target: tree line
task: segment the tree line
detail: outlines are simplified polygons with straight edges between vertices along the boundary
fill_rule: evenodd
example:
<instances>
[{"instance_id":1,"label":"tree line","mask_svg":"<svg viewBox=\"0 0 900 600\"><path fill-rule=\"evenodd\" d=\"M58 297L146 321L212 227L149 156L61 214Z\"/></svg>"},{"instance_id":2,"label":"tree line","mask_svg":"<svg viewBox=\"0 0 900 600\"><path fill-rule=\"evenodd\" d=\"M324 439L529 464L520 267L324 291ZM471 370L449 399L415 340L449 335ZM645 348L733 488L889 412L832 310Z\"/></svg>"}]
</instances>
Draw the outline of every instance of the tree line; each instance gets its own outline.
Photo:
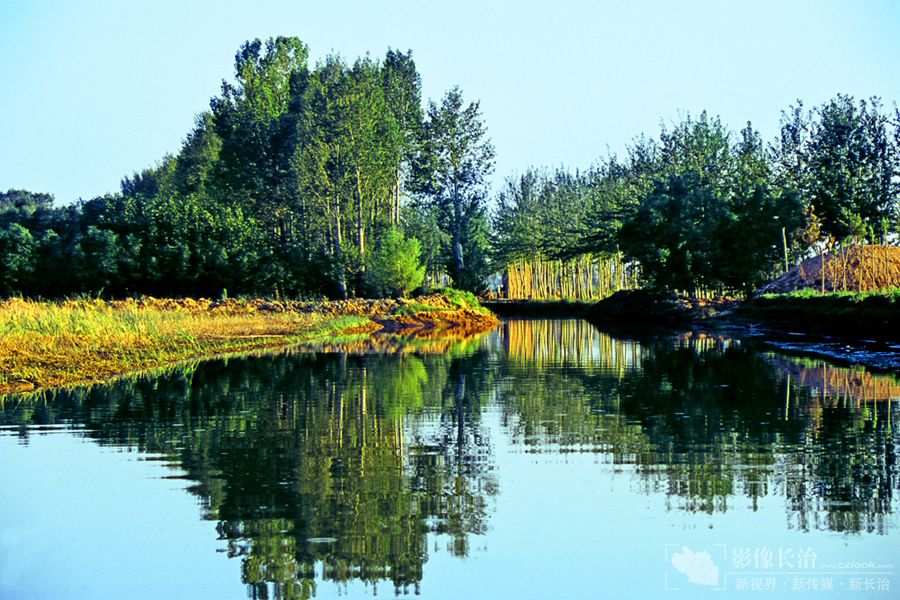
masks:
<instances>
[{"instance_id":1,"label":"tree line","mask_svg":"<svg viewBox=\"0 0 900 600\"><path fill-rule=\"evenodd\" d=\"M531 169L507 180L489 203L488 179L494 170L494 150L477 102L467 102L458 87L425 104L412 53L389 50L383 59L359 58L351 63L334 54L311 66L307 46L295 37L246 42L236 53L234 80L225 81L176 154L122 180L120 192L58 207L49 195L17 190L0 193L0 295L59 296L80 293L216 296L226 294L347 297L401 294L420 286L452 285L475 291L502 286L509 296L595 298L637 284L688 290L750 291L802 257L843 244L897 240L900 178L900 113L886 111L878 99L858 100L842 94L811 110L799 102L783 112L779 136L766 144L750 123L737 134L706 112L663 127L657 137L638 136L621 156L609 156L585 171Z\"/></svg>"},{"instance_id":2,"label":"tree line","mask_svg":"<svg viewBox=\"0 0 900 600\"><path fill-rule=\"evenodd\" d=\"M155 166L123 179L120 192L62 207L54 206L52 196L15 190L0 195L0 293L52 296L103 290L106 294L217 295L224 293L332 297L396 294L421 285L426 276L448 275L460 286L473 288L485 277L488 253L484 201L487 191L485 179L493 167L493 148L487 137L478 102L466 102L457 87L423 108L420 77L410 52L389 51L382 60L362 57L350 64L333 55L310 67L307 46L297 38L280 38L244 43L235 56L235 80L224 83L175 155L166 156Z\"/></svg>"},{"instance_id":3,"label":"tree line","mask_svg":"<svg viewBox=\"0 0 900 600\"><path fill-rule=\"evenodd\" d=\"M657 138L639 137L628 147L625 157L610 156L585 172L531 169L507 181L499 193L493 223L493 250L500 264L513 266L506 277L519 280L522 268L530 271L529 281L549 279L541 270L551 266L549 278L560 286L586 257L593 257L596 266L575 296L616 283L615 271L639 270L639 282L660 288L749 292L802 258L848 243L886 243L897 241L900 170L900 112L887 113L877 98L859 101L842 94L809 111L800 102L783 112L778 138L767 144L750 122L736 135L717 118L704 112L696 117L688 115L672 126L663 126ZM533 285L517 292L543 298L545 291ZM629 284L628 272L619 275L619 285Z\"/></svg>"}]
</instances>

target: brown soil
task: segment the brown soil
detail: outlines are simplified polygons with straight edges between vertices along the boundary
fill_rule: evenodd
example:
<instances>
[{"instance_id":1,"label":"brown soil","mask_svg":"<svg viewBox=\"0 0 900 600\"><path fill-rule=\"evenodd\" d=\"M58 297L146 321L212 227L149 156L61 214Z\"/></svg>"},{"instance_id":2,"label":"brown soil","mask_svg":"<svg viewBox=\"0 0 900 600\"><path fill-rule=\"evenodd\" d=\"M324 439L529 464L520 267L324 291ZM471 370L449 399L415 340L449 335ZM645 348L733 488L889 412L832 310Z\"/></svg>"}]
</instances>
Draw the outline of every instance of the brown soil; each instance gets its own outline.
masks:
<instances>
[{"instance_id":1,"label":"brown soil","mask_svg":"<svg viewBox=\"0 0 900 600\"><path fill-rule=\"evenodd\" d=\"M873 291L900 287L900 247L880 245L854 245L805 260L782 276L759 289L757 294L772 293L785 293L806 288L821 290L823 282L823 259L824 261L824 288L825 292L842 291Z\"/></svg>"}]
</instances>

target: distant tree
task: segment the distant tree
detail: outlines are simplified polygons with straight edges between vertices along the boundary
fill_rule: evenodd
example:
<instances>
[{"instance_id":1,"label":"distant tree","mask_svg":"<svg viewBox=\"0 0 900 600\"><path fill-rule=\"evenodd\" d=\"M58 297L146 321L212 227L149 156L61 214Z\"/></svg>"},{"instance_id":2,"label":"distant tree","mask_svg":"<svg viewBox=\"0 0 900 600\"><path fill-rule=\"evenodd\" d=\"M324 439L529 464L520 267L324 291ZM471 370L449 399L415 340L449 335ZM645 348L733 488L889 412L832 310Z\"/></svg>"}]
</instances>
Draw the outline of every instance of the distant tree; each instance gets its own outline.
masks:
<instances>
[{"instance_id":1,"label":"distant tree","mask_svg":"<svg viewBox=\"0 0 900 600\"><path fill-rule=\"evenodd\" d=\"M798 100L796 105L791 105L786 111L782 111L780 129L778 137L770 146L769 153L771 163L773 182L783 191L793 193L803 198L809 197L810 188L809 142L811 126L810 115L804 110L802 101Z\"/></svg>"},{"instance_id":2,"label":"distant tree","mask_svg":"<svg viewBox=\"0 0 900 600\"><path fill-rule=\"evenodd\" d=\"M40 209L47 209L51 208L54 200L52 194L38 193L32 192L25 190L10 189L6 192L0 192L0 219L7 219L11 215L30 215Z\"/></svg>"},{"instance_id":3,"label":"distant tree","mask_svg":"<svg viewBox=\"0 0 900 600\"><path fill-rule=\"evenodd\" d=\"M35 242L30 231L18 223L11 223L0 228L0 294L7 295L23 292L22 284L27 281L33 269L33 254L35 247Z\"/></svg>"},{"instance_id":4,"label":"distant tree","mask_svg":"<svg viewBox=\"0 0 900 600\"><path fill-rule=\"evenodd\" d=\"M680 289L713 288L722 284L721 255L719 251L720 233L730 217L729 197L735 170L735 160L731 148L730 133L718 117L712 118L705 111L696 119L688 116L669 131L664 127L660 135L658 162L654 162L656 172L650 192L626 213L619 235L619 244L626 257L639 263L644 277L654 286Z\"/></svg>"},{"instance_id":5,"label":"distant tree","mask_svg":"<svg viewBox=\"0 0 900 600\"><path fill-rule=\"evenodd\" d=\"M415 188L421 202L434 207L440 225L448 232L450 245L448 271L456 286L476 290L485 284L477 279L483 261L476 255L487 255L487 239L483 232L484 226L488 175L494 171L494 148L487 136L486 128L482 120L478 102L465 105L461 91L455 88L445 94L440 104L431 101L423 129L423 144L414 164ZM477 264L467 264L474 259Z\"/></svg>"},{"instance_id":6,"label":"distant tree","mask_svg":"<svg viewBox=\"0 0 900 600\"><path fill-rule=\"evenodd\" d=\"M408 206L403 213L401 224L402 229L407 237L415 237L421 244L421 258L426 270L426 276L425 285L432 286L438 285L440 277L446 270L447 259L445 254L450 245L450 239L447 233L439 227L436 211L433 207L415 203Z\"/></svg>"},{"instance_id":7,"label":"distant tree","mask_svg":"<svg viewBox=\"0 0 900 600\"><path fill-rule=\"evenodd\" d=\"M292 104L303 91L307 77L308 47L295 37L277 37L264 43L257 39L242 45L235 57L235 84L223 82L221 96L213 99L211 105L216 135L222 140L216 174L218 194L231 203L237 202L247 213L256 215L265 222L276 240L281 241L286 235L291 174L288 166L293 150L293 125Z\"/></svg>"},{"instance_id":8,"label":"distant tree","mask_svg":"<svg viewBox=\"0 0 900 600\"><path fill-rule=\"evenodd\" d=\"M496 259L501 264L508 264L520 259L530 259L542 253L541 236L535 234L540 230L539 222L542 210L540 199L541 191L545 178L544 174L534 169L530 169L518 178L508 178L496 198L497 206L493 216L492 230L494 237L492 244Z\"/></svg>"},{"instance_id":9,"label":"distant tree","mask_svg":"<svg viewBox=\"0 0 900 600\"><path fill-rule=\"evenodd\" d=\"M773 275L778 270L774 267L782 263L785 239L802 226L802 203L798 194L792 189L779 190L773 181L771 164L759 133L749 124L740 132L740 139L733 149L735 166L727 202L728 211L717 232L718 255L715 260L717 277L725 287L749 293Z\"/></svg>"},{"instance_id":10,"label":"distant tree","mask_svg":"<svg viewBox=\"0 0 900 600\"><path fill-rule=\"evenodd\" d=\"M890 141L888 117L880 112L880 102L877 98L855 102L851 96L838 95L815 110L807 151L809 167L809 202L815 205L818 214L822 221L822 233L836 242L849 237L857 240L870 228L880 227L885 218L890 219L896 212L898 203L895 179L898 173L894 155L896 150Z\"/></svg>"},{"instance_id":11,"label":"distant tree","mask_svg":"<svg viewBox=\"0 0 900 600\"><path fill-rule=\"evenodd\" d=\"M304 95L303 112L298 118L296 135L295 152L291 163L299 196L304 203L304 212L315 223L318 234L312 242L325 250L333 288L332 293L342 298L348 297L347 274L350 265L347 256L347 223L353 204L354 171L350 153L349 106L348 100L350 83L348 69L339 57L330 56L312 73Z\"/></svg>"},{"instance_id":12,"label":"distant tree","mask_svg":"<svg viewBox=\"0 0 900 600\"><path fill-rule=\"evenodd\" d=\"M659 181L650 195L623 225L619 237L622 250L627 257L638 262L641 266L643 276L656 287L692 290L697 287L715 287L718 283L714 267L716 252L717 231L725 215L725 207L712 188L700 184L699 178L694 172L681 175L673 174Z\"/></svg>"},{"instance_id":13,"label":"distant tree","mask_svg":"<svg viewBox=\"0 0 900 600\"><path fill-rule=\"evenodd\" d=\"M411 49L405 53L394 50L388 50L383 65L384 93L386 104L393 117L392 135L397 142L392 146L396 154L392 159L393 173L393 183L390 206L390 220L392 224L400 224L401 196L410 172L410 166L419 146L423 117L421 102L421 78L414 63Z\"/></svg>"},{"instance_id":14,"label":"distant tree","mask_svg":"<svg viewBox=\"0 0 900 600\"><path fill-rule=\"evenodd\" d=\"M176 160L175 175L175 185L179 194L206 194L215 177L214 169L217 163L223 142L216 132L214 118L211 112L204 112L196 118L194 130L188 135Z\"/></svg>"}]
</instances>

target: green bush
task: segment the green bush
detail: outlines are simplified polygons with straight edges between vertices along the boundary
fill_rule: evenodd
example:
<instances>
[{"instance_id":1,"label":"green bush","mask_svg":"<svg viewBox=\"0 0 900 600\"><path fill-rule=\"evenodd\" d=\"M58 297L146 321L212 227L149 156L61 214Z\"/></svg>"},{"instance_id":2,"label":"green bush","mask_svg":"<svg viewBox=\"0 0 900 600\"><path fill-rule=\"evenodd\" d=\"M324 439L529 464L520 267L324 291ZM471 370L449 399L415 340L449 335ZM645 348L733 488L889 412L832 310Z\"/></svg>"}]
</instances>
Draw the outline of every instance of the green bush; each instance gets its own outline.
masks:
<instances>
[{"instance_id":1,"label":"green bush","mask_svg":"<svg viewBox=\"0 0 900 600\"><path fill-rule=\"evenodd\" d=\"M406 296L410 290L420 287L424 279L425 268L421 263L420 257L421 251L419 241L414 238L407 239L399 229L393 227L386 232L372 258L367 274L368 284L373 294L380 297L387 297Z\"/></svg>"}]
</instances>

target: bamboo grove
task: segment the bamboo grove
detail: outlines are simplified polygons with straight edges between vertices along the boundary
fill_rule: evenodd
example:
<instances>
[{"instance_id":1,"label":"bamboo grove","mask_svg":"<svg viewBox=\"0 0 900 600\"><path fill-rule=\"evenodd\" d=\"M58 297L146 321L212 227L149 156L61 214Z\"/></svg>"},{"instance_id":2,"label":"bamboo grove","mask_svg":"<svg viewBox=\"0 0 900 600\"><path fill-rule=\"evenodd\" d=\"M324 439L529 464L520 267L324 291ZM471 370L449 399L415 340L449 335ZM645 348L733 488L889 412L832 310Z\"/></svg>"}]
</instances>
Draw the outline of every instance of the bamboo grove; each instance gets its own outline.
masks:
<instances>
[{"instance_id":1,"label":"bamboo grove","mask_svg":"<svg viewBox=\"0 0 900 600\"><path fill-rule=\"evenodd\" d=\"M404 294L416 288L447 285L514 298L592 300L625 288L649 286L698 292L749 292L804 258L863 243L897 244L900 177L900 112L886 110L877 98L858 101L842 94L811 110L799 102L783 112L778 137L767 143L749 122L738 134L705 112L662 127L657 137L637 136L622 156L609 156L583 171L532 168L505 181L492 197L488 194L495 153L477 102L466 102L458 88L426 104L412 54L389 50L383 59L360 58L351 63L334 54L311 66L308 47L295 37L246 42L236 54L234 79L224 83L176 154L164 157L157 165L124 178L119 192L60 207L50 195L17 190L0 193L0 295L61 296L76 294L195 296L253 295L303 297L387 296Z\"/></svg>"}]
</instances>

